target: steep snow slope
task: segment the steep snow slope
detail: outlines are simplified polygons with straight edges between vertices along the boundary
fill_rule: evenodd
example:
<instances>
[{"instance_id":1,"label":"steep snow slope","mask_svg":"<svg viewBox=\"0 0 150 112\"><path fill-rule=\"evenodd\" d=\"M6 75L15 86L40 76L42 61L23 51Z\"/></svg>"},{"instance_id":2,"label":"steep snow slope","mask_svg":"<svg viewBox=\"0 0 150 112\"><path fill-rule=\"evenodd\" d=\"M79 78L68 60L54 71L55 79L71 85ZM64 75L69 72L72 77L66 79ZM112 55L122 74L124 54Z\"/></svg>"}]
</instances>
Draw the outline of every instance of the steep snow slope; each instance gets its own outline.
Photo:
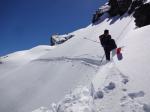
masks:
<instances>
[{"instance_id":1,"label":"steep snow slope","mask_svg":"<svg viewBox=\"0 0 150 112\"><path fill-rule=\"evenodd\" d=\"M103 76L103 79L97 79L94 83L94 88L97 88L101 85L97 82L102 82L107 77L107 68L113 69L114 64L110 63L110 67L106 65L101 66L106 63L101 63L101 60L104 54L103 50L99 43L98 43L85 39L85 37L98 42L99 41L98 36L102 34L105 29L109 29L112 37L116 39L118 44L131 30L135 29L133 18L125 15L121 18L117 17L113 18L106 18L108 14L105 14L102 19L100 24L94 25L95 26L90 25L87 27L71 33L76 36L63 44L58 46L53 50L50 51L45 55L37 58L37 57L25 64L16 69L9 72L0 70L1 75L2 74L6 76L0 78L0 91L2 91L0 94L0 111L5 112L25 112L33 110L41 106L50 106L48 105L54 102L57 102L63 98L68 93L79 85L84 86L90 84L91 80L93 76L97 77L98 76ZM122 64L115 59L114 59L117 65ZM123 47L123 44L118 45ZM100 74L95 76L96 73ZM112 74L110 71L108 74ZM119 70L117 73L120 74ZM100 72L104 72L103 74ZM0 66L3 67L3 65Z\"/></svg>"}]
</instances>

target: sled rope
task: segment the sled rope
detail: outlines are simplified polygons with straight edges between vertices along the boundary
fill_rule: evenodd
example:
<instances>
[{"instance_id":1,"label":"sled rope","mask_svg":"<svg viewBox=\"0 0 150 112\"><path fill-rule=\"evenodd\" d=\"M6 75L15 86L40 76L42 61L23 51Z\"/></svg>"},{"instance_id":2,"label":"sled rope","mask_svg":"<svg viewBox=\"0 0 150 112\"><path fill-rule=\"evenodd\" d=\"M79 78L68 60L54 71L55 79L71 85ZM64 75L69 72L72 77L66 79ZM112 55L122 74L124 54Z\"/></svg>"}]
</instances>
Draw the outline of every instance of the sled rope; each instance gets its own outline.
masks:
<instances>
[{"instance_id":1,"label":"sled rope","mask_svg":"<svg viewBox=\"0 0 150 112\"><path fill-rule=\"evenodd\" d=\"M96 43L101 43L99 42L98 42L89 38L86 37L82 38Z\"/></svg>"},{"instance_id":2,"label":"sled rope","mask_svg":"<svg viewBox=\"0 0 150 112\"><path fill-rule=\"evenodd\" d=\"M133 19L133 16L131 16L131 19L123 29L120 33L116 39L117 41L120 37L124 32L128 26L129 26Z\"/></svg>"}]
</instances>

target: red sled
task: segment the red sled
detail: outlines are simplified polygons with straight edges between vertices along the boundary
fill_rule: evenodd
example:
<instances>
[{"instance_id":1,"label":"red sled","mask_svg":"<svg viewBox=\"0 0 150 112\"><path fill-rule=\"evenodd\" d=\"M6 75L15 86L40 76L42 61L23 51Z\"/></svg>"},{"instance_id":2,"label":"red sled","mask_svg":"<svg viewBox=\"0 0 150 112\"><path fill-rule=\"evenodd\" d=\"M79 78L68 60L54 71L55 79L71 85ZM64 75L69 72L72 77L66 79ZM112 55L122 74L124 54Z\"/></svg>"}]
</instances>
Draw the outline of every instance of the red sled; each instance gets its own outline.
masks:
<instances>
[{"instance_id":1,"label":"red sled","mask_svg":"<svg viewBox=\"0 0 150 112\"><path fill-rule=\"evenodd\" d=\"M117 58L118 60L122 60L123 58L123 54L122 56L121 49L122 51L121 47L116 49Z\"/></svg>"}]
</instances>

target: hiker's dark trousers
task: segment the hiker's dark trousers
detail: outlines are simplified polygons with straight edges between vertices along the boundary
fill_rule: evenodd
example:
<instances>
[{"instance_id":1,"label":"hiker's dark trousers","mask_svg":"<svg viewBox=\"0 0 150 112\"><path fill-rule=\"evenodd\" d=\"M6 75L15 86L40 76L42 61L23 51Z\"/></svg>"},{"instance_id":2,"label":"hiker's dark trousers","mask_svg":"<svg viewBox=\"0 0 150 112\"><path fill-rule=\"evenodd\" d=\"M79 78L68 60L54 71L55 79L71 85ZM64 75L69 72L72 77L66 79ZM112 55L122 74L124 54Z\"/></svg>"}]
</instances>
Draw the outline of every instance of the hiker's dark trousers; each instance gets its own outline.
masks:
<instances>
[{"instance_id":1,"label":"hiker's dark trousers","mask_svg":"<svg viewBox=\"0 0 150 112\"><path fill-rule=\"evenodd\" d=\"M106 60L110 61L110 49L108 48L104 48L106 59Z\"/></svg>"}]
</instances>

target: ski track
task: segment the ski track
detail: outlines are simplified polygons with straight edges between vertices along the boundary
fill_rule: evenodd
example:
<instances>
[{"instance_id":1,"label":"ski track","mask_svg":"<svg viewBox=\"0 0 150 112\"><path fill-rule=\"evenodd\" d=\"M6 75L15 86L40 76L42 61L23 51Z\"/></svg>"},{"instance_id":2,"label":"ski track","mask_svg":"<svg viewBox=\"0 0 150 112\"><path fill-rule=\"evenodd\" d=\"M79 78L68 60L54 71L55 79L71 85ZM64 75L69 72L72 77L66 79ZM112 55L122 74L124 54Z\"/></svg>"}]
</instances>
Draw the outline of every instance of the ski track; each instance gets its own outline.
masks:
<instances>
[{"instance_id":1,"label":"ski track","mask_svg":"<svg viewBox=\"0 0 150 112\"><path fill-rule=\"evenodd\" d=\"M99 59L98 61L98 59L86 58L76 57L72 58L66 57L55 57L53 58L45 59L41 59L33 60L33 61L48 62L58 62L56 61L61 62L61 61L70 62L80 62L85 65L91 67L97 68L98 70L99 66L106 64L101 62L102 58L101 56Z\"/></svg>"}]
</instances>

